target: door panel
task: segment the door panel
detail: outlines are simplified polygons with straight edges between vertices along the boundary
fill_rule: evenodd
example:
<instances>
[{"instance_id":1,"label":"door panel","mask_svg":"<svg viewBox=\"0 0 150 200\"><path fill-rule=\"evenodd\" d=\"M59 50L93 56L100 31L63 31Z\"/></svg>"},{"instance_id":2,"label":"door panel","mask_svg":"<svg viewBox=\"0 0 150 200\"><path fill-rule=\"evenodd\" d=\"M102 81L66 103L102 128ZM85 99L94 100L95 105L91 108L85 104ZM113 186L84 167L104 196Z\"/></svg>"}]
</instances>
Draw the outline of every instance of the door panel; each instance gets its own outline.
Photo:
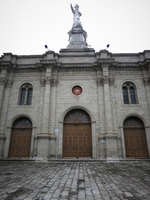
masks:
<instances>
[{"instance_id":1,"label":"door panel","mask_svg":"<svg viewBox=\"0 0 150 200\"><path fill-rule=\"evenodd\" d=\"M31 137L32 129L13 129L11 134L11 138L9 152L9 157L30 157L30 153Z\"/></svg>"},{"instance_id":2,"label":"door panel","mask_svg":"<svg viewBox=\"0 0 150 200\"><path fill-rule=\"evenodd\" d=\"M91 128L90 124L83 124L81 125L77 125L78 139L79 142L77 143L79 144L78 147L78 157L92 157L92 143L91 132Z\"/></svg>"},{"instance_id":3,"label":"door panel","mask_svg":"<svg viewBox=\"0 0 150 200\"><path fill-rule=\"evenodd\" d=\"M91 129L91 125L89 124L64 124L63 142L63 157L92 157L92 144Z\"/></svg>"},{"instance_id":4,"label":"door panel","mask_svg":"<svg viewBox=\"0 0 150 200\"><path fill-rule=\"evenodd\" d=\"M126 157L135 158L148 158L148 154L147 147L146 137L144 128L125 128L124 131L125 144L126 150Z\"/></svg>"},{"instance_id":5,"label":"door panel","mask_svg":"<svg viewBox=\"0 0 150 200\"><path fill-rule=\"evenodd\" d=\"M77 138L76 129L76 125L64 125L63 143L63 156L66 157L76 157L77 153Z\"/></svg>"},{"instance_id":6,"label":"door panel","mask_svg":"<svg viewBox=\"0 0 150 200\"><path fill-rule=\"evenodd\" d=\"M124 136L125 140L126 152L126 157L133 157L134 159L135 155L135 151L134 136L132 130L133 129L124 129Z\"/></svg>"}]
</instances>

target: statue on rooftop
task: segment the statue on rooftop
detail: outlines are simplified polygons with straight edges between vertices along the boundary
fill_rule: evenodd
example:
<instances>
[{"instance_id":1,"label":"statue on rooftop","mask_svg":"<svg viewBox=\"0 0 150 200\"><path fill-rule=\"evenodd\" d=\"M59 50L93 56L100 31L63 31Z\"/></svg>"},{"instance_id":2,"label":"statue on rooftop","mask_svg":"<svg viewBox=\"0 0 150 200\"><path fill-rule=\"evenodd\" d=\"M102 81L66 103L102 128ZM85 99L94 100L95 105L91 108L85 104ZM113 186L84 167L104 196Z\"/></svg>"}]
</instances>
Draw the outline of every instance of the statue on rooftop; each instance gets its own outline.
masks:
<instances>
[{"instance_id":1,"label":"statue on rooftop","mask_svg":"<svg viewBox=\"0 0 150 200\"><path fill-rule=\"evenodd\" d=\"M76 4L73 9L73 8L72 4L70 4L73 15L74 14L74 18L73 18L73 27L82 26L80 21L80 17L82 15L81 12L79 11L79 5ZM74 9L74 8L76 8Z\"/></svg>"}]
</instances>

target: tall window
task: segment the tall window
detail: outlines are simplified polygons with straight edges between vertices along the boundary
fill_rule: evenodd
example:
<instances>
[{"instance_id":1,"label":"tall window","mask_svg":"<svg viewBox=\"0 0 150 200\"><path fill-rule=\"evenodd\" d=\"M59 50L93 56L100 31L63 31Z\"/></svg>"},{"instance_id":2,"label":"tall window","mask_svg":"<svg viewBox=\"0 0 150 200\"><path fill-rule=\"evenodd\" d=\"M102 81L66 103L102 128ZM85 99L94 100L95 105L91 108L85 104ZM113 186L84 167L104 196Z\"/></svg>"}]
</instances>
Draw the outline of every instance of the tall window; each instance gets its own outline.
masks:
<instances>
[{"instance_id":1,"label":"tall window","mask_svg":"<svg viewBox=\"0 0 150 200\"><path fill-rule=\"evenodd\" d=\"M19 105L31 105L32 101L32 97L33 89L32 85L27 83L28 84L23 84L20 89L20 94Z\"/></svg>"},{"instance_id":2,"label":"tall window","mask_svg":"<svg viewBox=\"0 0 150 200\"><path fill-rule=\"evenodd\" d=\"M134 84L130 82L125 82L127 83L124 83L122 88L123 96L124 104L136 104L138 103L137 96L136 88Z\"/></svg>"}]
</instances>

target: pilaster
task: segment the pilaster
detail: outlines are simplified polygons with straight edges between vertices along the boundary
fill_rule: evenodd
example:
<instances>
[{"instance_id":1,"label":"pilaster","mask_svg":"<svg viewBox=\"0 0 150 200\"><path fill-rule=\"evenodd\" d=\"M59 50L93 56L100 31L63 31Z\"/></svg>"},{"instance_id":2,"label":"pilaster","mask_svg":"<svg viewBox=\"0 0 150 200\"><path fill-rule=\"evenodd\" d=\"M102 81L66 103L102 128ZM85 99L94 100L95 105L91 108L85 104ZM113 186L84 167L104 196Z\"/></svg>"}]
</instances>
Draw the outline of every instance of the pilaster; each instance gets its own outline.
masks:
<instances>
[{"instance_id":1,"label":"pilaster","mask_svg":"<svg viewBox=\"0 0 150 200\"><path fill-rule=\"evenodd\" d=\"M103 151L99 153L103 158L105 155L105 148L106 150L106 158L108 159L117 158L117 137L114 133L113 121L112 118L113 118L112 103L113 103L111 98L110 87L112 87L114 83L113 75L112 77L110 74L109 69L113 62L113 59L108 57L108 51L104 51L106 50L100 52L100 58L98 59L98 63L102 70L102 75L98 77L97 82L99 86L102 85L103 87L104 105L105 124L105 133L100 135L99 137L100 141L100 151Z\"/></svg>"},{"instance_id":2,"label":"pilaster","mask_svg":"<svg viewBox=\"0 0 150 200\"><path fill-rule=\"evenodd\" d=\"M49 125L50 109L50 93L51 87L52 77L49 69L48 71L47 69L48 73L46 73L46 75L44 79L45 87L44 97L43 112L42 128L42 133L45 133L43 134L47 133L48 135L49 131Z\"/></svg>"},{"instance_id":3,"label":"pilaster","mask_svg":"<svg viewBox=\"0 0 150 200\"><path fill-rule=\"evenodd\" d=\"M54 133L50 133L50 113L51 89L52 82L54 82L52 78L52 70L53 66L51 65L46 65L46 70L45 75L43 75L40 81L41 83L41 87L44 94L43 100L43 107L42 120L42 124L41 133L37 135L37 144L38 142L37 154L38 158L42 158L43 160L47 160L48 156L49 142L50 140L54 140L56 139Z\"/></svg>"},{"instance_id":4,"label":"pilaster","mask_svg":"<svg viewBox=\"0 0 150 200\"><path fill-rule=\"evenodd\" d=\"M147 95L147 100L149 112L150 115L150 67L148 71L147 70L143 68L143 82L145 87L146 97Z\"/></svg>"}]
</instances>

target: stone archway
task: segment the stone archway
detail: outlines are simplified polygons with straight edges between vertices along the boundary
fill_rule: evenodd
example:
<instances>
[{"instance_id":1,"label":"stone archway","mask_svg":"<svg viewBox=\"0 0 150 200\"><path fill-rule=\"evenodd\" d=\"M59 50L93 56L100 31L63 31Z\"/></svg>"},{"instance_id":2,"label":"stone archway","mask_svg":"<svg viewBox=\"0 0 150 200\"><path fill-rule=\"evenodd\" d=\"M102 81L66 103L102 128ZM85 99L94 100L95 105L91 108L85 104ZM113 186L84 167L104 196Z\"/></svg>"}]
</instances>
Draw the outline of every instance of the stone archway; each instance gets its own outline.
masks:
<instances>
[{"instance_id":1,"label":"stone archway","mask_svg":"<svg viewBox=\"0 0 150 200\"><path fill-rule=\"evenodd\" d=\"M139 118L135 117L128 117L124 122L123 127L124 125L124 137L125 141L126 155L127 158L148 158L148 153L146 137L144 125L142 121Z\"/></svg>"},{"instance_id":2,"label":"stone archway","mask_svg":"<svg viewBox=\"0 0 150 200\"><path fill-rule=\"evenodd\" d=\"M31 138L32 132L32 125L31 121L27 118L26 117L22 117L20 118L19 118L13 123L11 135L9 151L8 157L30 157Z\"/></svg>"},{"instance_id":3,"label":"stone archway","mask_svg":"<svg viewBox=\"0 0 150 200\"><path fill-rule=\"evenodd\" d=\"M63 130L63 157L73 157L77 158L82 157L92 157L92 140L91 125L91 121L90 117L85 111L77 109L76 109L67 113L64 119Z\"/></svg>"}]
</instances>

